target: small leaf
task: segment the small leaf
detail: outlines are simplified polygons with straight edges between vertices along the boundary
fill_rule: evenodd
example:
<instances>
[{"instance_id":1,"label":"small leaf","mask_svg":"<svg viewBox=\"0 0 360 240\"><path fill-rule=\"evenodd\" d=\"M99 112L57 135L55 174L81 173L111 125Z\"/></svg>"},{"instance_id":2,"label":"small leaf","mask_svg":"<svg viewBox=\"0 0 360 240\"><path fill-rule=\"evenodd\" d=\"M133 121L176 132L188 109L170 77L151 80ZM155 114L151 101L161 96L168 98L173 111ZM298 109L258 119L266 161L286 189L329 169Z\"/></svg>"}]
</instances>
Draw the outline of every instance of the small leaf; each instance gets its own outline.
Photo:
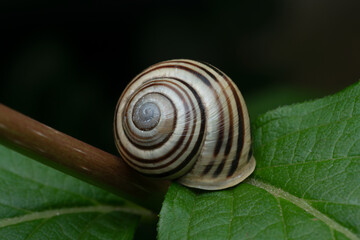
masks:
<instances>
[{"instance_id":1,"label":"small leaf","mask_svg":"<svg viewBox=\"0 0 360 240\"><path fill-rule=\"evenodd\" d=\"M188 189L177 184L172 185L167 195L160 214L159 231L159 239L360 239L360 84L358 83L335 95L310 102L279 108L260 117L254 125L254 150L257 166L253 177L233 188L215 192L210 192Z\"/></svg>"},{"instance_id":2,"label":"small leaf","mask_svg":"<svg viewBox=\"0 0 360 240\"><path fill-rule=\"evenodd\" d=\"M132 239L139 219L140 210L129 208L121 198L43 165L0 144L0 233L1 239L57 239L61 240L72 239Z\"/></svg>"}]
</instances>

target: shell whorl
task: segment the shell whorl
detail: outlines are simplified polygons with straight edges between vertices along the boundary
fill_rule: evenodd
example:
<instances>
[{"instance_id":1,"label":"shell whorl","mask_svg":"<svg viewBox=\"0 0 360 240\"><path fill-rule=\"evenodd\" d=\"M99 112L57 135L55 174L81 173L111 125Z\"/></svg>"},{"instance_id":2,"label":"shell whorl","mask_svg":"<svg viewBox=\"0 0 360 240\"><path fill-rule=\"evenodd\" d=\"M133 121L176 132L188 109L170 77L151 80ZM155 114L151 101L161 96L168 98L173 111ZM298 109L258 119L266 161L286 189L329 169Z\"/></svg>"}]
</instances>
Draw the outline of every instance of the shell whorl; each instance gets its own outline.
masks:
<instances>
[{"instance_id":1,"label":"shell whorl","mask_svg":"<svg viewBox=\"0 0 360 240\"><path fill-rule=\"evenodd\" d=\"M190 60L180 59L158 63L145 70L133 79L120 97L116 110L114 125L116 144L121 155L130 166L142 173L149 176L173 179L177 178L180 183L192 187L212 190L230 187L242 181L252 173L255 167L255 161L251 151L251 138L248 113L244 100L239 90L229 77L211 65Z\"/></svg>"}]
</instances>

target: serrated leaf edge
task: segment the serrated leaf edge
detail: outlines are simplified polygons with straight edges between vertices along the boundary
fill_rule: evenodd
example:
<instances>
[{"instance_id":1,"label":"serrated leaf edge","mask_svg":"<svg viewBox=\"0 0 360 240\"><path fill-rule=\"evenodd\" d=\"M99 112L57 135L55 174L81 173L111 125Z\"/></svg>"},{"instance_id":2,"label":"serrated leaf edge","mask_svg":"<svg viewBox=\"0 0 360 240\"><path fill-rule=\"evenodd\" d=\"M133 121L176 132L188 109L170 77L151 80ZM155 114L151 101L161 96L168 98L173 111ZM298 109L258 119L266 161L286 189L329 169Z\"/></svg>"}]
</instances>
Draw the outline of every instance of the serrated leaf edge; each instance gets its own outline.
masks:
<instances>
[{"instance_id":1,"label":"serrated leaf edge","mask_svg":"<svg viewBox=\"0 0 360 240\"><path fill-rule=\"evenodd\" d=\"M57 216L69 214L84 213L96 212L97 213L122 212L132 214L149 217L153 217L153 213L145 209L138 208L134 208L105 205L100 205L98 206L76 207L70 208L66 208L47 210L48 211L35 212L17 217L1 219L0 222L0 228L18 224L31 221L42 219L49 219Z\"/></svg>"},{"instance_id":2,"label":"serrated leaf edge","mask_svg":"<svg viewBox=\"0 0 360 240\"><path fill-rule=\"evenodd\" d=\"M248 180L247 179L246 183L263 189L271 194L277 198L282 198L294 204L312 215L323 222L331 228L343 234L347 237L352 240L360 240L360 238L348 229L338 223L321 212L314 208L308 203L304 200L271 185L258 180L253 178L252 178Z\"/></svg>"}]
</instances>

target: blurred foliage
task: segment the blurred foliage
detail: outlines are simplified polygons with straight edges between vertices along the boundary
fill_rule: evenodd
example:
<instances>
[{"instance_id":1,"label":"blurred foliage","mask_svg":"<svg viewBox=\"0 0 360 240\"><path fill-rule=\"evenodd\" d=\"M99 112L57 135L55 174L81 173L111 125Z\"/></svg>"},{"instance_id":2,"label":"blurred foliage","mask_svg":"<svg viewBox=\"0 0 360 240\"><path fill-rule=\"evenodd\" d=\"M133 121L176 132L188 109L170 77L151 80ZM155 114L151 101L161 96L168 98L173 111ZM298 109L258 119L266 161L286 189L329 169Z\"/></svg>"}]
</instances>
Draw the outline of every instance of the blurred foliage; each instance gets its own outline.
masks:
<instances>
[{"instance_id":1,"label":"blurred foliage","mask_svg":"<svg viewBox=\"0 0 360 240\"><path fill-rule=\"evenodd\" d=\"M359 1L314 1L247 0L223 2L198 0L146 1L111 1L87 2L42 1L36 0L31 2L5 1L0 3L1 54L0 59L0 102L66 133L110 152L116 152L113 142L112 125L114 107L124 87L135 75L148 66L162 60L177 58L187 58L209 62L224 71L237 83L249 105L250 115L256 115L274 107L320 96L338 91L359 78L360 49L358 43L360 39ZM310 95L303 89L311 89Z\"/></svg>"}]
</instances>

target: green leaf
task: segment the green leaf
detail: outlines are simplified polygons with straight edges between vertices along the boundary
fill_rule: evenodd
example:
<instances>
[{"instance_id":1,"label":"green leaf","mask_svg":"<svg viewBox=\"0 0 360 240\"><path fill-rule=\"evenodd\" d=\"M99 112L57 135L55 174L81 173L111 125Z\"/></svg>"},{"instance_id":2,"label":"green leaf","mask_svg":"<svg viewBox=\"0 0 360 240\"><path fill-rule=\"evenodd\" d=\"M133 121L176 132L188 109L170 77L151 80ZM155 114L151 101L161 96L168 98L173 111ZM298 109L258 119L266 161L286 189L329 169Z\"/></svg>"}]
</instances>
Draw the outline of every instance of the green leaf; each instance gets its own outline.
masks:
<instances>
[{"instance_id":1,"label":"green leaf","mask_svg":"<svg viewBox=\"0 0 360 240\"><path fill-rule=\"evenodd\" d=\"M141 210L128 207L121 198L41 164L0 144L0 233L1 239L37 239L57 239L61 240L74 239L132 239L139 220L139 214L144 214Z\"/></svg>"},{"instance_id":2,"label":"green leaf","mask_svg":"<svg viewBox=\"0 0 360 240\"><path fill-rule=\"evenodd\" d=\"M335 95L306 103L283 107L267 113L259 118L253 127L254 139L254 152L257 162L255 173L244 183L230 189L214 192L210 192L188 189L174 183L169 190L160 214L158 239L360 239L360 84L358 83Z\"/></svg>"}]
</instances>

